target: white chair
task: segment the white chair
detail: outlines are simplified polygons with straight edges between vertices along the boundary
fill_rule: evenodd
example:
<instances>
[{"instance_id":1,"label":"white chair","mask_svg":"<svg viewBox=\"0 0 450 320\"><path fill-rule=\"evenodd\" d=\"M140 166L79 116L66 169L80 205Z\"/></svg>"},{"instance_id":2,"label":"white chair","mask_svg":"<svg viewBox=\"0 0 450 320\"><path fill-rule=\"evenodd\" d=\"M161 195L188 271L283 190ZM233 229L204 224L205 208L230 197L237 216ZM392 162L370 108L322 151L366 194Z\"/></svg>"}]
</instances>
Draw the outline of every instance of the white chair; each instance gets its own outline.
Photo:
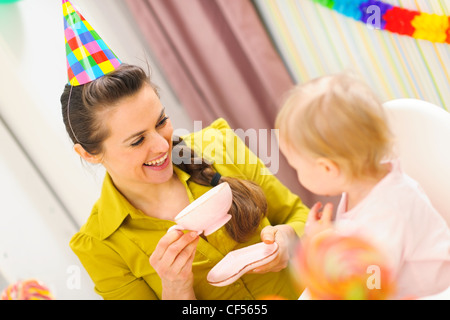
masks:
<instances>
[{"instance_id":1,"label":"white chair","mask_svg":"<svg viewBox=\"0 0 450 320\"><path fill-rule=\"evenodd\" d=\"M450 227L450 113L435 105L424 101L413 99L400 99L386 102L384 106L387 113L390 125L396 140L396 149L404 172L419 182L434 206ZM450 300L450 287L440 294L423 298L423 300Z\"/></svg>"},{"instance_id":2,"label":"white chair","mask_svg":"<svg viewBox=\"0 0 450 320\"><path fill-rule=\"evenodd\" d=\"M396 140L396 148L404 172L420 183L434 206L441 214L450 226L450 113L438 106L424 101L413 99L400 99L387 102L384 106L387 112L390 125Z\"/></svg>"},{"instance_id":3,"label":"white chair","mask_svg":"<svg viewBox=\"0 0 450 320\"><path fill-rule=\"evenodd\" d=\"M426 297L425 297L419 300L450 300L450 287L448 288L442 292L435 295L430 296Z\"/></svg>"}]
</instances>

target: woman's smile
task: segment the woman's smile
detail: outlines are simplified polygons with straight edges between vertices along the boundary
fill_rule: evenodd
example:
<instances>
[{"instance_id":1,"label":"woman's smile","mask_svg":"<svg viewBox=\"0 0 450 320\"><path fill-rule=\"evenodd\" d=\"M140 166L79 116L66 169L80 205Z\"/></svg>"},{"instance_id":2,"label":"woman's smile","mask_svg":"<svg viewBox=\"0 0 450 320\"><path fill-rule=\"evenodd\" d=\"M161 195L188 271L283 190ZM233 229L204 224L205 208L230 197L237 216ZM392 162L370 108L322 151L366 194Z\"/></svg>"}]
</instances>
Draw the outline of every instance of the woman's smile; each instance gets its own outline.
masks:
<instances>
[{"instance_id":1,"label":"woman's smile","mask_svg":"<svg viewBox=\"0 0 450 320\"><path fill-rule=\"evenodd\" d=\"M143 164L146 167L153 170L159 171L165 169L168 165L170 161L169 152L166 152L164 155L159 158L155 160L150 161Z\"/></svg>"}]
</instances>

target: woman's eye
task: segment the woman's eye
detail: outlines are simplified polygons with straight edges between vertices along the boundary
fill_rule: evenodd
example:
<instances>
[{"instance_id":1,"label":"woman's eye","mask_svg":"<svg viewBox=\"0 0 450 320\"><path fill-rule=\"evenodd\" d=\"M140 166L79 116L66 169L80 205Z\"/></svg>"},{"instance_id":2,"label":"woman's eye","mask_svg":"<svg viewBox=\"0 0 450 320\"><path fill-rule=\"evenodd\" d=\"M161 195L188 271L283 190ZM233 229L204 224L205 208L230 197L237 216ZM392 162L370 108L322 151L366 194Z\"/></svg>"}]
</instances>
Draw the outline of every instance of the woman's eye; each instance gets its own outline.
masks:
<instances>
[{"instance_id":1,"label":"woman's eye","mask_svg":"<svg viewBox=\"0 0 450 320\"><path fill-rule=\"evenodd\" d=\"M135 147L140 145L144 141L144 137L141 137L139 140L131 144L131 146Z\"/></svg>"},{"instance_id":2,"label":"woman's eye","mask_svg":"<svg viewBox=\"0 0 450 320\"><path fill-rule=\"evenodd\" d=\"M170 117L166 116L163 118L157 123L156 128L160 128L164 126L167 122L167 121L169 118Z\"/></svg>"},{"instance_id":3,"label":"woman's eye","mask_svg":"<svg viewBox=\"0 0 450 320\"><path fill-rule=\"evenodd\" d=\"M167 121L169 118L168 116L164 116L156 125L157 130L158 129L164 127L167 122ZM142 136L137 141L131 144L132 147L136 147L142 144L145 138L146 137Z\"/></svg>"}]
</instances>

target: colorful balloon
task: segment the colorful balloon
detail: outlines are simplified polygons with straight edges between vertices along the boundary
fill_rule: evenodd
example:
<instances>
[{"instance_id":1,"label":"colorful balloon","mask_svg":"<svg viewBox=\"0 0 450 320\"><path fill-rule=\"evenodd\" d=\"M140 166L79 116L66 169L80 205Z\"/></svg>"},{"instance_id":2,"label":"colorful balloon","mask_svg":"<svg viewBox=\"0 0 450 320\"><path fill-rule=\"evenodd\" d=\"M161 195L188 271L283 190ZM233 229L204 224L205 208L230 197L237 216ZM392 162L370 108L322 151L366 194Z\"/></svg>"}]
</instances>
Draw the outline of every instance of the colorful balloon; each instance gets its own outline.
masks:
<instances>
[{"instance_id":1,"label":"colorful balloon","mask_svg":"<svg viewBox=\"0 0 450 320\"><path fill-rule=\"evenodd\" d=\"M383 300L392 298L395 291L395 284L391 270L383 253L366 240L355 236L343 236L329 229L301 242L296 251L296 255L294 260L295 272L299 282L303 287L307 288L312 299L321 300Z\"/></svg>"},{"instance_id":2,"label":"colorful balloon","mask_svg":"<svg viewBox=\"0 0 450 320\"><path fill-rule=\"evenodd\" d=\"M0 0L0 4L4 4L17 2L21 0Z\"/></svg>"},{"instance_id":3,"label":"colorful balloon","mask_svg":"<svg viewBox=\"0 0 450 320\"><path fill-rule=\"evenodd\" d=\"M1 294L0 299L3 300L54 300L53 296L49 289L41 282L37 280L33 279L27 279L29 280L19 281L7 287Z\"/></svg>"}]
</instances>

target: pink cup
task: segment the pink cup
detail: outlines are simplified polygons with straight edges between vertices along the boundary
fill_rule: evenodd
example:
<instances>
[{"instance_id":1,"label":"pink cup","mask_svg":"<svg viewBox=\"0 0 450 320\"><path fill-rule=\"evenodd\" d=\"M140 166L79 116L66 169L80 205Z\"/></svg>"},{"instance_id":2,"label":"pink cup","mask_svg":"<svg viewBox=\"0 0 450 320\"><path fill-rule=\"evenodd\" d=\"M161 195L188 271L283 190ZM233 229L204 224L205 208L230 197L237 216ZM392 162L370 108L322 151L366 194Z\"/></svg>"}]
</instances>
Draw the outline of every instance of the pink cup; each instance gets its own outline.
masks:
<instances>
[{"instance_id":1,"label":"pink cup","mask_svg":"<svg viewBox=\"0 0 450 320\"><path fill-rule=\"evenodd\" d=\"M228 212L232 203L232 193L228 183L224 182L213 188L191 203L176 216L174 220L177 224L169 228L168 232L174 230L184 230L197 231L200 235L203 231L206 236L214 232L227 223L232 217Z\"/></svg>"}]
</instances>

